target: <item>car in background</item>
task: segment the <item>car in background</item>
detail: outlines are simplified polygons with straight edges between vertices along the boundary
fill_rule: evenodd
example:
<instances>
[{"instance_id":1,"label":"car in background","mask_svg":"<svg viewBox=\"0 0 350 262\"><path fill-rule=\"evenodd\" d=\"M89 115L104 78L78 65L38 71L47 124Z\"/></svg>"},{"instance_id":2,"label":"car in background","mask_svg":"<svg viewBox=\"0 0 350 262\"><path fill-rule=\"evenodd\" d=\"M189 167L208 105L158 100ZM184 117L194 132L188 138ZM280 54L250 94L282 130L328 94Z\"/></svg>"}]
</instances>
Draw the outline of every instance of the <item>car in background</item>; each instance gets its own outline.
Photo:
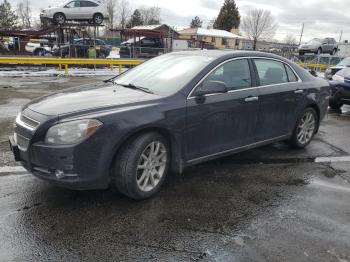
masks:
<instances>
[{"instance_id":1,"label":"car in background","mask_svg":"<svg viewBox=\"0 0 350 262\"><path fill-rule=\"evenodd\" d=\"M48 20L52 21L57 24L64 24L68 20L74 20L87 21L92 24L96 24L98 25L102 24L105 19L108 19L108 15L106 6L102 2L93 0L75 0L71 1L68 1L58 7L54 7L43 9L40 15L42 21Z\"/></svg>"},{"instance_id":2,"label":"car in background","mask_svg":"<svg viewBox=\"0 0 350 262\"><path fill-rule=\"evenodd\" d=\"M74 57L85 58L89 57L88 50L96 46L96 57L99 58L104 58L108 57L112 49L112 46L106 44L103 40L99 39L87 38L83 38L79 39L75 39L72 44L63 45L63 46L53 49L51 53L53 56L60 57L66 57L70 55L70 52L72 52Z\"/></svg>"},{"instance_id":3,"label":"car in background","mask_svg":"<svg viewBox=\"0 0 350 262\"><path fill-rule=\"evenodd\" d=\"M338 45L335 39L333 38L321 38L323 39L317 38L312 39L312 40L305 44L300 45L299 48L299 55L304 55L307 53L312 53L320 55L321 54L327 53L333 55L335 55L338 51Z\"/></svg>"},{"instance_id":4,"label":"car in background","mask_svg":"<svg viewBox=\"0 0 350 262\"><path fill-rule=\"evenodd\" d=\"M15 159L34 175L55 185L80 190L107 188L114 185L121 193L138 200L149 198L159 191L169 172L181 173L185 167L279 141L288 141L294 148L305 148L312 140L328 110L329 83L323 79L312 77L308 72L285 58L272 54L259 52L237 51L194 51L174 52L151 59L117 76L102 83L72 88L34 100L22 108L16 119L14 134L9 140Z\"/></svg>"},{"instance_id":5,"label":"car in background","mask_svg":"<svg viewBox=\"0 0 350 262\"><path fill-rule=\"evenodd\" d=\"M325 71L325 78L331 80L334 75L341 70L347 67L350 67L350 57L347 57L342 60L336 65L329 68Z\"/></svg>"},{"instance_id":6,"label":"car in background","mask_svg":"<svg viewBox=\"0 0 350 262\"><path fill-rule=\"evenodd\" d=\"M52 55L50 54L53 48L55 48L54 44L48 40L46 39L33 39L26 44L25 49L27 52L31 53L35 56L43 56Z\"/></svg>"},{"instance_id":7,"label":"car in background","mask_svg":"<svg viewBox=\"0 0 350 262\"><path fill-rule=\"evenodd\" d=\"M159 55L164 53L164 46L162 40L159 38L155 38L141 37L136 39L136 41L133 40L135 39L130 39L126 41L121 43L120 51L119 51L121 59L122 58L134 58L134 53L136 58L137 57L145 57L143 58L155 57Z\"/></svg>"},{"instance_id":8,"label":"car in background","mask_svg":"<svg viewBox=\"0 0 350 262\"><path fill-rule=\"evenodd\" d=\"M329 106L333 109L335 110L339 110L344 104L349 105L350 105L350 69L349 67L345 67L336 73L329 82L331 87L331 94L329 102Z\"/></svg>"}]
</instances>

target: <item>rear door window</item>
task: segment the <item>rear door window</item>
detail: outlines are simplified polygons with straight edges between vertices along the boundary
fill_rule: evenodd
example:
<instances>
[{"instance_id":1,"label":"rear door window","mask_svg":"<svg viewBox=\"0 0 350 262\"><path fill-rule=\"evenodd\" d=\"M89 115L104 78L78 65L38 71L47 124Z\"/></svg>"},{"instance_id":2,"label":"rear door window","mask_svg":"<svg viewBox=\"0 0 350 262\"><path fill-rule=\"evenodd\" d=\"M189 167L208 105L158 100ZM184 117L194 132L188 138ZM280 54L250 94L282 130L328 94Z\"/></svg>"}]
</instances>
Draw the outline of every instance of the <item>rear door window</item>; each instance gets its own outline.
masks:
<instances>
[{"instance_id":1,"label":"rear door window","mask_svg":"<svg viewBox=\"0 0 350 262\"><path fill-rule=\"evenodd\" d=\"M273 85L278 84L285 83L289 82L287 73L285 67L283 63L278 61L266 59L254 59L255 64L257 69L258 76L260 81L260 86Z\"/></svg>"}]
</instances>

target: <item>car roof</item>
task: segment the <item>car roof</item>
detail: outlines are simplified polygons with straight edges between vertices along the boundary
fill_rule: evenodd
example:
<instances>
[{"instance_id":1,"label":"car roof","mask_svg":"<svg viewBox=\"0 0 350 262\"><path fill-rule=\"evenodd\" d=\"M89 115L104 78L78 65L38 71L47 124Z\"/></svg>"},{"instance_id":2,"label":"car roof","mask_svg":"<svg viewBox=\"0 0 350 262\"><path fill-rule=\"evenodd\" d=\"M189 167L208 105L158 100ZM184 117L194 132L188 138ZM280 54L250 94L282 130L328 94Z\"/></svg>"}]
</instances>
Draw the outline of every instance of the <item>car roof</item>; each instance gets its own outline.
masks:
<instances>
[{"instance_id":1,"label":"car roof","mask_svg":"<svg viewBox=\"0 0 350 262\"><path fill-rule=\"evenodd\" d=\"M173 55L185 55L198 56L202 56L216 58L226 58L245 57L264 57L277 59L285 61L289 61L288 60L280 56L273 54L264 52L256 51L242 51L222 50L198 50L194 51L183 51L170 53Z\"/></svg>"}]
</instances>

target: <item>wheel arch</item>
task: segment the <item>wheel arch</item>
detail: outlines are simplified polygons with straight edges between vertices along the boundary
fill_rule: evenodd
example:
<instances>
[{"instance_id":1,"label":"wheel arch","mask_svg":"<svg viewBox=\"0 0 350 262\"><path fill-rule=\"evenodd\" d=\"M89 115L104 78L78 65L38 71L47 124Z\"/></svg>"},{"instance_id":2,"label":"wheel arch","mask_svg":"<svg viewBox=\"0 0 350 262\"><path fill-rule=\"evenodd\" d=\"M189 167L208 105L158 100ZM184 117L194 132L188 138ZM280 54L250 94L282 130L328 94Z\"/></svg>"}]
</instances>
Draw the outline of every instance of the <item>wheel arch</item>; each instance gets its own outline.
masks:
<instances>
[{"instance_id":1,"label":"wheel arch","mask_svg":"<svg viewBox=\"0 0 350 262\"><path fill-rule=\"evenodd\" d=\"M112 155L113 156L110 161L109 168L111 170L113 170L113 166L116 159L120 153L123 148L131 141L137 137L143 134L155 132L161 135L168 141L170 149L171 154L170 156L171 160L171 164L170 169L172 172L181 173L183 169L183 163L182 156L181 152L182 152L180 144L181 144L173 133L167 129L162 127L152 126L147 126L149 127L144 127L133 131L124 136L116 145L114 148Z\"/></svg>"},{"instance_id":2,"label":"wheel arch","mask_svg":"<svg viewBox=\"0 0 350 262\"><path fill-rule=\"evenodd\" d=\"M303 111L304 110L308 108L311 108L315 110L317 114L318 121L317 126L316 133L318 132L321 120L321 118L320 120L321 114L319 106L315 103L311 103L309 104L305 107L304 107Z\"/></svg>"}]
</instances>

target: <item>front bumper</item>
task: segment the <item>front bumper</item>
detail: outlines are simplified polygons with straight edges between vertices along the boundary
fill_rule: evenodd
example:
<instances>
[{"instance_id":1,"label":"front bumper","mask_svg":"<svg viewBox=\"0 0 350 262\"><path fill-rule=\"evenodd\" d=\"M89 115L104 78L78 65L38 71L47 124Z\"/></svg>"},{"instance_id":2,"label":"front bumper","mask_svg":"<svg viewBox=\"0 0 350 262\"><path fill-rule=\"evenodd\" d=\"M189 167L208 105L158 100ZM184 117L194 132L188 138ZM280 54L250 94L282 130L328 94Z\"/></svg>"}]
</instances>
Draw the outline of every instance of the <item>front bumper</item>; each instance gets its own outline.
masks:
<instances>
[{"instance_id":1,"label":"front bumper","mask_svg":"<svg viewBox=\"0 0 350 262\"><path fill-rule=\"evenodd\" d=\"M300 50L299 48L299 53L313 53L317 52L317 50L313 48L301 48Z\"/></svg>"},{"instance_id":2,"label":"front bumper","mask_svg":"<svg viewBox=\"0 0 350 262\"><path fill-rule=\"evenodd\" d=\"M83 155L82 150L86 152L86 149L80 145L74 146L48 146L40 142L32 144L27 150L21 149L17 144L13 136L9 138L10 149L13 153L15 160L20 162L23 167L38 178L45 180L55 185L71 189L81 190L94 189L100 189L107 188L110 183L109 174L98 162L98 158L93 162L88 160L93 158L94 150Z\"/></svg>"},{"instance_id":3,"label":"front bumper","mask_svg":"<svg viewBox=\"0 0 350 262\"><path fill-rule=\"evenodd\" d=\"M345 83L340 82L336 81L329 81L331 88L331 98L335 100L339 103L350 105L350 83L345 82Z\"/></svg>"}]
</instances>

